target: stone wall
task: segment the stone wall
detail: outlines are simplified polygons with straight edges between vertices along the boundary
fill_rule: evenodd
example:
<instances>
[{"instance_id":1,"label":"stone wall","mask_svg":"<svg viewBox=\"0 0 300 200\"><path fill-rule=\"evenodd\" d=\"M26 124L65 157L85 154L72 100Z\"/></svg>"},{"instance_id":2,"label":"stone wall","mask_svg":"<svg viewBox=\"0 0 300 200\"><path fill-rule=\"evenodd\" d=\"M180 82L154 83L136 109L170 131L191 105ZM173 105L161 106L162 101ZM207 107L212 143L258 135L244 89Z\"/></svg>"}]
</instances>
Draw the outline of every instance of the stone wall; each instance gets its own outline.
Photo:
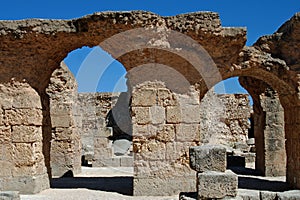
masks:
<instances>
[{"instance_id":1,"label":"stone wall","mask_svg":"<svg viewBox=\"0 0 300 200\"><path fill-rule=\"evenodd\" d=\"M222 144L226 146L234 148L238 145L235 144L246 144L248 137L248 131L250 127L250 122L249 120L252 112L252 108L249 101L249 94L215 94L212 88L204 97L201 101L200 108L200 115L201 119L200 123L201 141L202 143L217 144Z\"/></svg>"},{"instance_id":2,"label":"stone wall","mask_svg":"<svg viewBox=\"0 0 300 200\"><path fill-rule=\"evenodd\" d=\"M146 82L135 87L132 91L132 100L131 107L132 113L133 135L134 165L134 195L165 195L178 193L183 189L186 191L193 191L195 188L195 173L190 169L189 164L188 150L190 146L198 145L200 141L200 111L199 94L192 87L190 92L184 95L172 93L162 82Z\"/></svg>"},{"instance_id":3,"label":"stone wall","mask_svg":"<svg viewBox=\"0 0 300 200\"><path fill-rule=\"evenodd\" d=\"M1 168L0 173L0 191L11 191L16 190L22 193L37 193L45 189L49 188L49 182L45 164L42 146L42 127L43 115L40 97L36 91L26 82L18 82L12 79L9 83L1 83L0 87L0 164Z\"/></svg>"},{"instance_id":4,"label":"stone wall","mask_svg":"<svg viewBox=\"0 0 300 200\"><path fill-rule=\"evenodd\" d=\"M82 148L83 164L90 164L94 167L126 167L133 166L133 157L131 156L128 148L131 146L131 142L127 139L120 137L120 131L118 125L111 121L111 118L116 118L116 115L112 116L112 111L116 106L118 100L122 98L123 94L117 93L78 93L78 100L76 104L76 110L75 121L81 136ZM131 124L131 120L126 123ZM123 114L122 119L126 118ZM127 110L129 109L127 105Z\"/></svg>"}]
</instances>

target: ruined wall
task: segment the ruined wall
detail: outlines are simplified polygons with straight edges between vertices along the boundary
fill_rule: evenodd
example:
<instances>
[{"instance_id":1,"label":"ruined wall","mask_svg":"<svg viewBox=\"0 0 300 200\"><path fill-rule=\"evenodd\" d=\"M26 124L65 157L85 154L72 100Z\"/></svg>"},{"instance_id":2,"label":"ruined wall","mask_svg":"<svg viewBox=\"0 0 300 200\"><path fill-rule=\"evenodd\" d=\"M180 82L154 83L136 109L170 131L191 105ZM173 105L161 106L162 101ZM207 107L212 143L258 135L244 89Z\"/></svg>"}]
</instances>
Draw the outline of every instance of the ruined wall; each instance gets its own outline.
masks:
<instances>
[{"instance_id":1,"label":"ruined wall","mask_svg":"<svg viewBox=\"0 0 300 200\"><path fill-rule=\"evenodd\" d=\"M202 143L217 144L222 144L234 148L241 143L245 145L248 138L248 130L250 127L250 123L249 119L251 115L252 109L249 102L249 94L215 94L212 88L204 97L201 101L200 108L200 115L201 119L200 123L201 141Z\"/></svg>"},{"instance_id":2,"label":"ruined wall","mask_svg":"<svg viewBox=\"0 0 300 200\"><path fill-rule=\"evenodd\" d=\"M80 134L82 145L82 154L87 165L91 163L93 167L126 167L133 166L133 157L128 155L130 154L129 150L123 149L118 150L118 147L131 146L131 141L125 140L116 136L118 131L112 122L109 121L112 114L112 109L114 109L119 99L120 93L79 93L76 105L76 112L75 117L76 125ZM123 120L127 117L122 115ZM131 124L131 121L126 122ZM129 109L127 104L127 110Z\"/></svg>"},{"instance_id":3,"label":"ruined wall","mask_svg":"<svg viewBox=\"0 0 300 200\"><path fill-rule=\"evenodd\" d=\"M134 163L134 195L165 195L178 193L180 191L193 191L195 188L195 173L189 168L188 147L198 145L200 140L200 131L199 94L191 88L190 94L182 95L173 93L160 82L147 82L135 87L132 92L132 102L131 106L132 112Z\"/></svg>"},{"instance_id":4,"label":"ruined wall","mask_svg":"<svg viewBox=\"0 0 300 200\"><path fill-rule=\"evenodd\" d=\"M25 81L21 83L13 80L8 83L1 83L0 86L0 164L1 168L0 173L0 191L12 191L16 190L22 193L37 193L45 189L49 188L49 182L44 159L42 145L42 122L43 118L42 107L40 97L36 91L27 83Z\"/></svg>"},{"instance_id":5,"label":"ruined wall","mask_svg":"<svg viewBox=\"0 0 300 200\"><path fill-rule=\"evenodd\" d=\"M51 121L49 125L51 127L52 133L50 148L50 164L52 175L56 177L64 175L66 172L71 171L75 174L79 173L81 170L81 147L80 136L77 128L74 121L75 109L74 105L77 100L77 84L75 79L72 74L64 63L62 61L61 67L55 70L50 78L50 82L46 90L46 91L49 96L49 105Z\"/></svg>"}]
</instances>

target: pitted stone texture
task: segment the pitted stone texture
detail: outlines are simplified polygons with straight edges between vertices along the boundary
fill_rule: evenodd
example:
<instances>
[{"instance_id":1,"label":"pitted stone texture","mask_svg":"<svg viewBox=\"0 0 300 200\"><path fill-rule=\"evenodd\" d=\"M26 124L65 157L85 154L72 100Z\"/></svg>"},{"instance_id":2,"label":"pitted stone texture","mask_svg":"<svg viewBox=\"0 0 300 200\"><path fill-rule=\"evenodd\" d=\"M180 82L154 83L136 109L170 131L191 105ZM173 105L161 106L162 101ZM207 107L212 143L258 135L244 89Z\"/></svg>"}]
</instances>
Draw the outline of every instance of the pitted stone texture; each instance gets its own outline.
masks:
<instances>
[{"instance_id":1,"label":"pitted stone texture","mask_svg":"<svg viewBox=\"0 0 300 200\"><path fill-rule=\"evenodd\" d=\"M292 191L280 192L282 193L277 193L278 199L279 200L300 200L300 190L290 190Z\"/></svg>"},{"instance_id":2,"label":"pitted stone texture","mask_svg":"<svg viewBox=\"0 0 300 200\"><path fill-rule=\"evenodd\" d=\"M214 198L219 199L227 197L235 197L237 194L238 182L238 178L236 174L229 170L225 171L227 172L223 172L207 171L202 173L198 173L197 176L197 183L198 199L205 199Z\"/></svg>"},{"instance_id":3,"label":"pitted stone texture","mask_svg":"<svg viewBox=\"0 0 300 200\"><path fill-rule=\"evenodd\" d=\"M20 200L20 197L19 192L15 191L1 191L0 194L0 200Z\"/></svg>"},{"instance_id":4,"label":"pitted stone texture","mask_svg":"<svg viewBox=\"0 0 300 200\"><path fill-rule=\"evenodd\" d=\"M194 170L198 172L213 171L225 172L226 168L226 150L223 146L217 145L205 145L201 146L198 146L190 147L190 167Z\"/></svg>"}]
</instances>

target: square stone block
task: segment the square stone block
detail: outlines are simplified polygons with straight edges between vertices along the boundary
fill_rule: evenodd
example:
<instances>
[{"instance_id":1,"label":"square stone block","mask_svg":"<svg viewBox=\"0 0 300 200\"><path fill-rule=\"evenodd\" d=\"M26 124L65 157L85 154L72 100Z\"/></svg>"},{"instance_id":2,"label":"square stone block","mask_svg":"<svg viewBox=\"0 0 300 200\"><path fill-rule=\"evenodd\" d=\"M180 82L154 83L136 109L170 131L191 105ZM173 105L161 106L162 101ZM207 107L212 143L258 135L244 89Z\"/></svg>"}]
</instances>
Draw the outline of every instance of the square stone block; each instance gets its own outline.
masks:
<instances>
[{"instance_id":1,"label":"square stone block","mask_svg":"<svg viewBox=\"0 0 300 200\"><path fill-rule=\"evenodd\" d=\"M203 173L198 173L197 176L197 185L198 199L219 199L227 197L235 197L237 194L238 183L238 179L237 175L232 172L231 170L227 170L226 172L207 171Z\"/></svg>"},{"instance_id":2,"label":"square stone block","mask_svg":"<svg viewBox=\"0 0 300 200\"><path fill-rule=\"evenodd\" d=\"M202 146L196 146L190 147L189 151L190 159L190 167L194 170L198 172L212 171L216 171L225 172L226 168L226 149L223 147L219 145L204 145Z\"/></svg>"}]
</instances>

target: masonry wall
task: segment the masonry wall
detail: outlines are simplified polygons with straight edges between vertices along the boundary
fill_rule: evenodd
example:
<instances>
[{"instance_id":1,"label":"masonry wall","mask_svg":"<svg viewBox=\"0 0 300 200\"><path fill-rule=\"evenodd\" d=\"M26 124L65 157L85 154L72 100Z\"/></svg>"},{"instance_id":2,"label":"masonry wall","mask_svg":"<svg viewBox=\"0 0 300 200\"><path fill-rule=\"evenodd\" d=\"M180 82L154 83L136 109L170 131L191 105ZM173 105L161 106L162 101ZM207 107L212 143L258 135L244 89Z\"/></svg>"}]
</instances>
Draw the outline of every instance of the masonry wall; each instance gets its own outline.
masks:
<instances>
[{"instance_id":1,"label":"masonry wall","mask_svg":"<svg viewBox=\"0 0 300 200\"><path fill-rule=\"evenodd\" d=\"M129 151L120 153L117 148L121 145L124 146L131 146L131 141L125 139L120 132L118 124L114 123L113 118L117 118L116 113L112 111L116 108L117 102L120 101L124 94L116 93L79 93L76 105L76 112L75 117L76 125L80 134L82 145L82 151L81 153L84 164L89 164L95 167L129 167L133 166L133 158ZM123 121L126 117L123 114L122 117ZM118 111L123 109L118 107ZM126 123L131 124L131 120ZM127 104L127 112L129 108Z\"/></svg>"},{"instance_id":2,"label":"masonry wall","mask_svg":"<svg viewBox=\"0 0 300 200\"><path fill-rule=\"evenodd\" d=\"M49 182L45 164L42 146L42 128L43 115L40 97L36 91L26 82L18 82L12 79L9 83L1 83L0 86L0 164L1 168L0 173L0 191L12 191L16 190L22 193L37 193L45 189L49 188Z\"/></svg>"},{"instance_id":3,"label":"masonry wall","mask_svg":"<svg viewBox=\"0 0 300 200\"><path fill-rule=\"evenodd\" d=\"M250 117L252 112L252 108L249 101L249 94L215 94L212 88L204 97L201 101L200 108L200 115L201 119L200 123L201 141L202 143L217 144L222 144L226 146L234 148L240 144L246 144L248 137L248 131L250 127Z\"/></svg>"}]
</instances>

